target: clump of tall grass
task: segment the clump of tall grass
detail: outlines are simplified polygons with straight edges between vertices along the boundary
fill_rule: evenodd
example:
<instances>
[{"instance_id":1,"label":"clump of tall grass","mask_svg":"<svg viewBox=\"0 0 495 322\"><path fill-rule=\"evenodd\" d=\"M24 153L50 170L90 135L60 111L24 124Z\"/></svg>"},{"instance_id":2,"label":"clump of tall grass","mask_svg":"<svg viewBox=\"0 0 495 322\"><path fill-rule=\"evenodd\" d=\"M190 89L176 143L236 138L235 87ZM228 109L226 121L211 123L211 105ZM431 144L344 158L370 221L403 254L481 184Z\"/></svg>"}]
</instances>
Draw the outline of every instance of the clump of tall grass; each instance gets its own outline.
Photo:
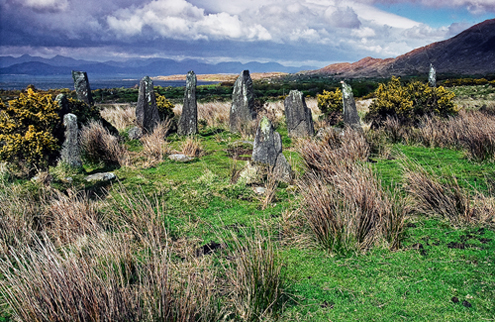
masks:
<instances>
[{"instance_id":1,"label":"clump of tall grass","mask_svg":"<svg viewBox=\"0 0 495 322\"><path fill-rule=\"evenodd\" d=\"M340 253L345 253L355 250L365 250L381 242L388 242L390 249L396 249L400 246L404 221L408 213L408 201L395 196L396 190L390 192L383 188L381 183L368 167L361 163L368 159L369 148L363 134L347 128L343 135L331 133L321 142L306 142L300 149L307 170L306 174L299 179L298 183L303 199L303 211L316 238L325 248Z\"/></svg>"},{"instance_id":2,"label":"clump of tall grass","mask_svg":"<svg viewBox=\"0 0 495 322\"><path fill-rule=\"evenodd\" d=\"M90 162L95 163L104 162L105 164L120 165L127 165L129 160L129 156L127 151L119 142L118 138L114 136L99 122L95 121L91 121L87 126L83 126L80 133L80 141L82 153L85 159Z\"/></svg>"},{"instance_id":3,"label":"clump of tall grass","mask_svg":"<svg viewBox=\"0 0 495 322\"><path fill-rule=\"evenodd\" d=\"M134 125L136 120L135 112L135 108L129 105L122 107L119 105L114 105L116 106L109 107L102 109L100 113L103 118L109 122L119 131L123 131L130 126Z\"/></svg>"},{"instance_id":4,"label":"clump of tall grass","mask_svg":"<svg viewBox=\"0 0 495 322\"><path fill-rule=\"evenodd\" d=\"M369 156L370 148L363 134L347 127L342 133L338 133L332 130L326 132L321 142L305 140L299 142L299 148L305 165L309 170L314 170L318 173L324 174L324 178L330 177L340 170L340 168L344 168L357 161L366 161Z\"/></svg>"},{"instance_id":5,"label":"clump of tall grass","mask_svg":"<svg viewBox=\"0 0 495 322\"><path fill-rule=\"evenodd\" d=\"M411 195L414 201L414 210L419 214L430 216L437 216L449 221L455 226L478 223L492 224L495 218L495 213L494 209L495 201L491 196L476 190L470 193L467 189L461 187L455 177L448 178L442 182L439 178L429 173L419 165L406 161L403 165L405 178L407 183L406 188L407 192Z\"/></svg>"},{"instance_id":6,"label":"clump of tall grass","mask_svg":"<svg viewBox=\"0 0 495 322\"><path fill-rule=\"evenodd\" d=\"M198 121L203 122L209 127L218 127L228 129L229 125L230 109L232 103L226 102L210 102L206 103L202 103L198 104Z\"/></svg>"},{"instance_id":7,"label":"clump of tall grass","mask_svg":"<svg viewBox=\"0 0 495 322\"><path fill-rule=\"evenodd\" d=\"M171 152L169 145L165 138L170 128L171 121L167 120L160 123L155 127L152 133L144 135L140 140L143 145L143 149L141 153L146 157L148 166L153 166L162 161L163 155Z\"/></svg>"},{"instance_id":8,"label":"clump of tall grass","mask_svg":"<svg viewBox=\"0 0 495 322\"><path fill-rule=\"evenodd\" d=\"M205 151L200 140L191 136L189 136L180 144L181 153L188 156L193 157L199 157L203 155L204 155Z\"/></svg>"},{"instance_id":9,"label":"clump of tall grass","mask_svg":"<svg viewBox=\"0 0 495 322\"><path fill-rule=\"evenodd\" d=\"M243 321L259 321L269 317L275 316L281 309L283 305L284 293L284 280L282 272L282 262L273 243L267 238L262 237L258 232L255 237L247 237L243 242L233 235L233 251L232 255L233 259L227 272L228 276L228 280L232 288L233 302L237 313Z\"/></svg>"}]
</instances>

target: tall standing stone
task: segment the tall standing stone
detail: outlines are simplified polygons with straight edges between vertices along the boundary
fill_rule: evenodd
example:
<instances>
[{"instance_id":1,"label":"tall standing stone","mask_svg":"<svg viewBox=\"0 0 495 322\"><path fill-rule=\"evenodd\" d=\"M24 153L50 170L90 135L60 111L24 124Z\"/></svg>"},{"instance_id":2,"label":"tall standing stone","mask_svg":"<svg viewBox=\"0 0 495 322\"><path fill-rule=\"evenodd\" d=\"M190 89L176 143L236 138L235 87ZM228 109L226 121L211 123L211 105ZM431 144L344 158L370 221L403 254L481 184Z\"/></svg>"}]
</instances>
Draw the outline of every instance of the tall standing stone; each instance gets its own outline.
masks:
<instances>
[{"instance_id":1,"label":"tall standing stone","mask_svg":"<svg viewBox=\"0 0 495 322\"><path fill-rule=\"evenodd\" d=\"M291 167L282 152L282 142L280 134L274 131L273 127L269 119L265 115L260 122L257 130L253 147L252 160L254 162L258 162L269 166L278 180L289 182L291 179Z\"/></svg>"},{"instance_id":2,"label":"tall standing stone","mask_svg":"<svg viewBox=\"0 0 495 322\"><path fill-rule=\"evenodd\" d=\"M429 86L432 87L436 87L436 70L433 65L434 64L430 64L429 76L428 78Z\"/></svg>"},{"instance_id":3,"label":"tall standing stone","mask_svg":"<svg viewBox=\"0 0 495 322\"><path fill-rule=\"evenodd\" d=\"M196 89L197 79L195 74L193 71L189 71L187 75L186 82L186 87L184 97L182 113L179 120L178 129L178 135L192 135L198 133L197 121L198 117L197 105L196 94Z\"/></svg>"},{"instance_id":4,"label":"tall standing stone","mask_svg":"<svg viewBox=\"0 0 495 322\"><path fill-rule=\"evenodd\" d=\"M136 110L136 120L138 125L143 128L145 132L151 133L156 125L160 122L160 118L159 113L157 108L156 99L154 91L153 81L147 76L140 80L138 100Z\"/></svg>"},{"instance_id":5,"label":"tall standing stone","mask_svg":"<svg viewBox=\"0 0 495 322\"><path fill-rule=\"evenodd\" d=\"M74 82L74 86L77 96L78 100L85 102L88 106L92 106L93 104L92 94L90 89L90 85L88 80L87 73L82 71L72 71L72 77Z\"/></svg>"},{"instance_id":6,"label":"tall standing stone","mask_svg":"<svg viewBox=\"0 0 495 322\"><path fill-rule=\"evenodd\" d=\"M256 112L254 109L254 96L253 83L248 70L244 70L237 79L234 85L232 97L232 103L230 111L230 132L236 133L240 131L242 127L247 125L256 118Z\"/></svg>"},{"instance_id":7,"label":"tall standing stone","mask_svg":"<svg viewBox=\"0 0 495 322\"><path fill-rule=\"evenodd\" d=\"M343 106L343 114L344 124L348 125L355 129L361 129L361 123L359 115L358 115L356 106L351 86L347 84L343 81L341 81L342 86Z\"/></svg>"},{"instance_id":8,"label":"tall standing stone","mask_svg":"<svg viewBox=\"0 0 495 322\"><path fill-rule=\"evenodd\" d=\"M307 106L302 92L296 90L292 90L287 97L284 102L285 111L287 127L289 136L294 137L302 137L313 136L314 132L314 127L311 110Z\"/></svg>"},{"instance_id":9,"label":"tall standing stone","mask_svg":"<svg viewBox=\"0 0 495 322\"><path fill-rule=\"evenodd\" d=\"M72 167L81 167L82 165L80 153L79 140L79 132L76 115L68 113L64 115L63 122L65 129L64 135L65 139L61 151L61 161L66 164Z\"/></svg>"}]
</instances>

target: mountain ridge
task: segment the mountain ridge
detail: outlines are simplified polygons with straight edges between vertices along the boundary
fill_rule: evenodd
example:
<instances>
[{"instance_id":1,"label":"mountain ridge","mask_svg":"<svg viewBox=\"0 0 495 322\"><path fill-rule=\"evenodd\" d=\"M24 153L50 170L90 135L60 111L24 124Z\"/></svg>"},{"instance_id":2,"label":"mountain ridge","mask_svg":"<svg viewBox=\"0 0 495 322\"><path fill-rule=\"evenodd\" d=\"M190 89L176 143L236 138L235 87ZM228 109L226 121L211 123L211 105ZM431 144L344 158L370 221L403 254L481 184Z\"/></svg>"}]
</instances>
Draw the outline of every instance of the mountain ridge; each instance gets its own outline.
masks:
<instances>
[{"instance_id":1,"label":"mountain ridge","mask_svg":"<svg viewBox=\"0 0 495 322\"><path fill-rule=\"evenodd\" d=\"M367 57L353 63L342 63L332 64L316 70L306 72L303 74L316 75L324 75L344 78L373 77L408 76L428 73L431 63L435 67L438 74L482 75L495 74L495 19L490 19L471 27L451 38L418 48L397 57L384 59Z\"/></svg>"},{"instance_id":2,"label":"mountain ridge","mask_svg":"<svg viewBox=\"0 0 495 322\"><path fill-rule=\"evenodd\" d=\"M88 74L103 75L140 75L159 76L180 74L184 74L190 70L194 70L196 74L237 73L247 68L252 72L275 72L294 73L304 69L308 70L316 67L310 66L292 67L273 62L262 63L258 62L250 62L246 63L236 62L223 62L215 64L210 64L192 59L177 61L170 59L159 58L145 59L134 59L121 62L117 61L99 62L82 60L78 60L68 57L58 55L52 58L45 58L34 56L25 55L15 58L11 56L0 56L0 74L52 75L65 74L70 73L71 70L85 70Z\"/></svg>"}]
</instances>

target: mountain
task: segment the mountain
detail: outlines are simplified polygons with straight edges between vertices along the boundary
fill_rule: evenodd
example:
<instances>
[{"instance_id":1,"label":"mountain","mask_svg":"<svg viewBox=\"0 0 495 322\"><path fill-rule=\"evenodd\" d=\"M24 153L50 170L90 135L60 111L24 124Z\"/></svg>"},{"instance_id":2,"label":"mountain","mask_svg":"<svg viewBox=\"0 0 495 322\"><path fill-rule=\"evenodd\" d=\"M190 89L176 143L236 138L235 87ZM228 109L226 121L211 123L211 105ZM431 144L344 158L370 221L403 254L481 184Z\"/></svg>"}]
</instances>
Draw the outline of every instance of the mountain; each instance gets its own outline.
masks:
<instances>
[{"instance_id":1,"label":"mountain","mask_svg":"<svg viewBox=\"0 0 495 322\"><path fill-rule=\"evenodd\" d=\"M417 49L395 58L379 59L368 57L354 63L341 63L329 65L317 70L306 72L306 74L326 75L346 78L367 77L383 77L428 74L431 62L439 74L480 75L495 74L495 19L491 19L478 24L447 40L434 43Z\"/></svg>"},{"instance_id":2,"label":"mountain","mask_svg":"<svg viewBox=\"0 0 495 322\"><path fill-rule=\"evenodd\" d=\"M305 69L313 69L315 66L288 67L274 62L267 63L249 62L244 64L239 62L226 62L215 64L210 64L191 59L179 61L168 59L155 58L147 59L134 59L121 62L117 61L99 62L71 59L70 57L58 56L48 59L26 55L16 58L9 56L0 56L0 74L54 75L62 74L70 74L70 70L82 70L87 72L88 74L114 76L119 75L141 75L158 76L180 74L184 74L190 70L194 70L196 74L238 73L245 69L255 72L280 72L293 73Z\"/></svg>"}]
</instances>

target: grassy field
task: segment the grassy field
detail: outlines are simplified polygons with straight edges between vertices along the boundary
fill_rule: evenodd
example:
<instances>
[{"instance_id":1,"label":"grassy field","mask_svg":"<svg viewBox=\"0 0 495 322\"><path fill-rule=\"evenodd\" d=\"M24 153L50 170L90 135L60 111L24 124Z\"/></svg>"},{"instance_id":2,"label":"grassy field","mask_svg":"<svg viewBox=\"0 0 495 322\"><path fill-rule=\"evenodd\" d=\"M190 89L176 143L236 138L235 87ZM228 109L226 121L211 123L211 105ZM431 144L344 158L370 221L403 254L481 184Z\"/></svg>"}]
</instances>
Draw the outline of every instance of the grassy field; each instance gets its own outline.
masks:
<instances>
[{"instance_id":1,"label":"grassy field","mask_svg":"<svg viewBox=\"0 0 495 322\"><path fill-rule=\"evenodd\" d=\"M174 134L163 139L163 131L142 140L122 140L118 164L85 164L83 169L74 170L59 165L40 175L38 180L26 180L4 169L0 188L1 238L1 321L218 321L489 321L495 319L495 167L493 150L481 151L482 158L457 134L454 123L431 123L432 127L395 133L392 127L373 132L346 134L351 139L342 139L330 133L312 141L288 138L280 103L270 103L266 113L283 136L284 154L294 170L294 183L275 183L269 173L248 184L234 179L250 157L249 146L238 141L253 140L253 131L234 135L226 130L228 103L206 103L200 105L200 135L183 139ZM320 184L310 181L308 164L313 164L322 183L321 193L336 199L334 213L353 213L358 219L371 214L376 222L362 241L352 235L353 219L342 219L343 246L338 248L334 239L325 244L312 225L316 207L327 209L324 199L314 199L323 206L310 204L309 191ZM102 114L125 136L133 121L132 110L111 107ZM458 88L460 103L469 97L492 101L493 88L478 87ZM88 183L84 179L88 174L110 170L119 178L111 183ZM175 152L185 152L196 157L186 164L168 160L167 155ZM486 112L483 117L490 130L486 143L495 137L495 117ZM345 171L368 188L364 191L346 185ZM467 132L472 120L469 116L459 116ZM308 156L308 147L321 152L320 158ZM317 118L318 110L314 101L308 102ZM356 200L367 204L356 207L350 204ZM342 187L328 192L322 186ZM256 187L266 188L264 193L256 193ZM441 135L428 129L443 129Z\"/></svg>"}]
</instances>

